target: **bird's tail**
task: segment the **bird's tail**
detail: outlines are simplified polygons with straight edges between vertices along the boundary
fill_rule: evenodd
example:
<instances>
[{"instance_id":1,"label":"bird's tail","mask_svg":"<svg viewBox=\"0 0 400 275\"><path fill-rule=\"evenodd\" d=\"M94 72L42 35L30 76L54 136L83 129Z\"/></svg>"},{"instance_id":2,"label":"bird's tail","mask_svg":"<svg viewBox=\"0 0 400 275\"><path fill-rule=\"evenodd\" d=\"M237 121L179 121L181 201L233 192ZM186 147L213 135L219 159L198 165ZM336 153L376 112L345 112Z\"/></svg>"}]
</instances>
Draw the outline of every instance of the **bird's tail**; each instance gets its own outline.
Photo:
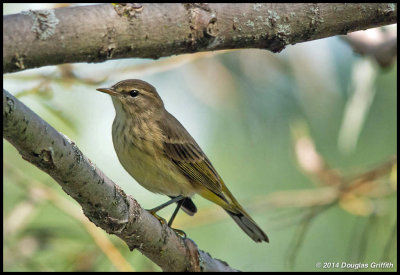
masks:
<instances>
[{"instance_id":1,"label":"bird's tail","mask_svg":"<svg viewBox=\"0 0 400 275\"><path fill-rule=\"evenodd\" d=\"M203 192L200 193L200 195L209 200L221 206L233 219L245 233L249 236L256 242L263 242L261 241L269 242L269 238L250 216L233 196L222 181L221 182L222 184L221 193L219 194L212 192L208 189L203 189Z\"/></svg>"},{"instance_id":2,"label":"bird's tail","mask_svg":"<svg viewBox=\"0 0 400 275\"><path fill-rule=\"evenodd\" d=\"M242 213L241 212L235 213L225 209L225 210L233 219L245 233L249 236L256 242L263 242L261 241L269 242L269 240L267 236L257 224L252 220L250 216L248 216L246 212Z\"/></svg>"}]
</instances>

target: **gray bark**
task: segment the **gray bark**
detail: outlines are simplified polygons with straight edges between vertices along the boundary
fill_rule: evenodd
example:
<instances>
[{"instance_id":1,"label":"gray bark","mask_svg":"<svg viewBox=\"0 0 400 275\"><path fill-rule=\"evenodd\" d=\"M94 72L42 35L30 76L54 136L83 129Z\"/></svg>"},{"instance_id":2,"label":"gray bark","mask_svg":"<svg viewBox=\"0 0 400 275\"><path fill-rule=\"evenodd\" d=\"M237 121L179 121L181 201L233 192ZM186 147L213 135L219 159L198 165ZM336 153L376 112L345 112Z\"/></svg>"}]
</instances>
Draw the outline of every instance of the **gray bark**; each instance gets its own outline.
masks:
<instances>
[{"instance_id":1,"label":"gray bark","mask_svg":"<svg viewBox=\"0 0 400 275\"><path fill-rule=\"evenodd\" d=\"M259 48L279 52L287 45L308 41L389 24L397 23L397 3L379 3L348 4L342 3L304 4L265 3L261 4L252 3L236 4L229 3L193 4L173 4L155 4L131 5L115 8L110 4L61 8L51 10L33 11L3 16L3 72L12 72L49 65L78 62L101 62L106 60L132 57L149 58L156 58L173 55L203 51L243 48Z\"/></svg>"}]
</instances>

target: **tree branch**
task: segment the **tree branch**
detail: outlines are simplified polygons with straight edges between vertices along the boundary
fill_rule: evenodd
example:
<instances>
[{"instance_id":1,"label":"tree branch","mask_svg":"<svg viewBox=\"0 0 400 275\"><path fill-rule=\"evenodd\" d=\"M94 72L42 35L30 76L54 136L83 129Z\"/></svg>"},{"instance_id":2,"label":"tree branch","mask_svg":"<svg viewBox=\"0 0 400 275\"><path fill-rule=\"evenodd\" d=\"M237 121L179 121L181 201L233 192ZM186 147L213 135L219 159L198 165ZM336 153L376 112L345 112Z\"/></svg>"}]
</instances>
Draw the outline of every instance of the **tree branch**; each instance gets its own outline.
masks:
<instances>
[{"instance_id":1,"label":"tree branch","mask_svg":"<svg viewBox=\"0 0 400 275\"><path fill-rule=\"evenodd\" d=\"M397 4L380 3L356 4L331 3L327 4L225 4L212 3L210 4L151 4L118 6L114 9L111 4L59 8L52 10L32 11L3 16L3 72L12 72L49 65L78 62L101 62L106 60L132 57L153 58L193 52L241 48L259 48L279 52L287 45L308 41L389 24L397 23Z\"/></svg>"},{"instance_id":2,"label":"tree branch","mask_svg":"<svg viewBox=\"0 0 400 275\"><path fill-rule=\"evenodd\" d=\"M227 263L213 258L207 253L198 249L195 243L189 239L183 239L176 235L174 231L165 225L161 225L159 221L141 207L135 199L125 194L125 192L98 169L78 148L75 144L48 124L26 106L9 93L3 89L3 137L16 147L22 157L48 174L59 183L63 190L81 205L84 213L96 226L100 227L110 234L114 234L123 240L131 250L137 249L158 265L165 271L235 271Z\"/></svg>"}]
</instances>

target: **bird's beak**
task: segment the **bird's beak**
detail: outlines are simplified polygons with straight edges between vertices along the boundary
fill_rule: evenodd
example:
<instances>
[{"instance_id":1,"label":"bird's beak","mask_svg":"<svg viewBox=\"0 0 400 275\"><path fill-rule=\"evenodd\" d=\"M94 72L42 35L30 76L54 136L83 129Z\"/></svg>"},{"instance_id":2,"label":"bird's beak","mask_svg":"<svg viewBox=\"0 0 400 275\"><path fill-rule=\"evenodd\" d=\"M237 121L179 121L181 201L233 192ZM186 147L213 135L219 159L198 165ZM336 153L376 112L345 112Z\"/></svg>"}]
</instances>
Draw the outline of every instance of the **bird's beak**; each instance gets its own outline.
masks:
<instances>
[{"instance_id":1,"label":"bird's beak","mask_svg":"<svg viewBox=\"0 0 400 275\"><path fill-rule=\"evenodd\" d=\"M117 94L117 92L111 88L98 88L95 90L106 93L112 96L118 95Z\"/></svg>"}]
</instances>

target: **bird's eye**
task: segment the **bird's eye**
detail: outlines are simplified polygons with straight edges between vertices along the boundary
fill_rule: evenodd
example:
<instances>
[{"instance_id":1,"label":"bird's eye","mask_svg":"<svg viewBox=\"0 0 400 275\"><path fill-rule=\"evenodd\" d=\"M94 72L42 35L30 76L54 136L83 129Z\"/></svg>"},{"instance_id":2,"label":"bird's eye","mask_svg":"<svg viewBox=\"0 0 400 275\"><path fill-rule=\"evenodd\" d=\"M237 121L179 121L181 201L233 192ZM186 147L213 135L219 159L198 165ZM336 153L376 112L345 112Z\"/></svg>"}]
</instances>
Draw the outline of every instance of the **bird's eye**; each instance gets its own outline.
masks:
<instances>
[{"instance_id":1,"label":"bird's eye","mask_svg":"<svg viewBox=\"0 0 400 275\"><path fill-rule=\"evenodd\" d=\"M139 91L137 90L131 90L129 93L129 94L131 97L135 97L139 95Z\"/></svg>"}]
</instances>

